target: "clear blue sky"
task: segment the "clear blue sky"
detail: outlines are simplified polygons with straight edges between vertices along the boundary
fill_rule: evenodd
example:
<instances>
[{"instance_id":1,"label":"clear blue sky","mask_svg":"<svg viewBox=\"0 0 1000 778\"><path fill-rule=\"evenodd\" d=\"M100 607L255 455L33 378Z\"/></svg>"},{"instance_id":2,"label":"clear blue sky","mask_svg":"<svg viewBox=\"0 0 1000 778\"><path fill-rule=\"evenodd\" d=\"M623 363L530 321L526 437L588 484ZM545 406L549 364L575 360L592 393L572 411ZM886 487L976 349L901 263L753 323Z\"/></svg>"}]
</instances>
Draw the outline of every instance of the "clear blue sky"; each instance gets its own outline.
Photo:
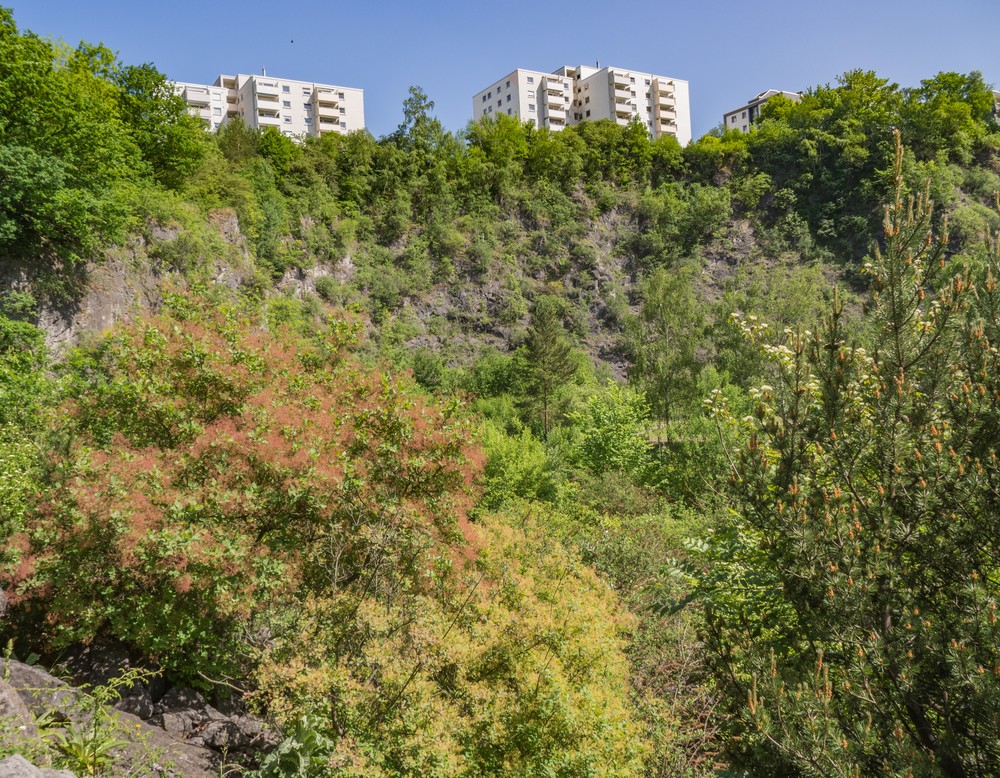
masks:
<instances>
[{"instance_id":1,"label":"clear blue sky","mask_svg":"<svg viewBox=\"0 0 1000 778\"><path fill-rule=\"evenodd\" d=\"M489 4L443 0L425 2L285 0L235 2L119 0L0 0L0 5L12 5L19 28L68 43L103 42L129 63L152 62L174 80L210 83L219 73L257 73L265 65L270 75L364 88L367 127L377 136L393 131L401 120L401 106L410 84L420 85L436 104L435 112L449 129L460 130L470 118L472 94L517 67L542 70L595 62L689 80L693 130L696 138L720 122L722 113L767 88L798 90L831 81L850 68L870 69L907 87L941 71L981 71L988 82L1000 84L1000 0L842 0L833 3L810 0L698 0L622 3L579 0L563 3L517 0Z\"/></svg>"}]
</instances>

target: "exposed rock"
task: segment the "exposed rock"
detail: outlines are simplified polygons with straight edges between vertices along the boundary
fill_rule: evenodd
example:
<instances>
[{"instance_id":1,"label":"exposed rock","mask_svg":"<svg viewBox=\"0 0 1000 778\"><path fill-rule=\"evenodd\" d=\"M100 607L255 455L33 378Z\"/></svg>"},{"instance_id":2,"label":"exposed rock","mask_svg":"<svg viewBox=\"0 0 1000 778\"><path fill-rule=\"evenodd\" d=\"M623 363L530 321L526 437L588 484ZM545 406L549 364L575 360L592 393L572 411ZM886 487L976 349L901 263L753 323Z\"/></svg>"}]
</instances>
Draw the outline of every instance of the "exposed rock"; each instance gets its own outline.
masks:
<instances>
[{"instance_id":1,"label":"exposed rock","mask_svg":"<svg viewBox=\"0 0 1000 778\"><path fill-rule=\"evenodd\" d=\"M129 670L138 669L159 670L147 667L147 663L138 658L125 647L116 643L96 643L72 648L64 655L58 667L77 683L85 683L92 686L106 686ZM154 699L166 692L166 684L161 675L153 675L130 685L121 685L117 690L121 699L113 706L117 709L147 719L154 714Z\"/></svg>"},{"instance_id":2,"label":"exposed rock","mask_svg":"<svg viewBox=\"0 0 1000 778\"><path fill-rule=\"evenodd\" d=\"M149 719L154 713L154 703L149 689L143 685L136 685L129 693L121 698L114 706L115 709L134 715L141 719Z\"/></svg>"},{"instance_id":3,"label":"exposed rock","mask_svg":"<svg viewBox=\"0 0 1000 778\"><path fill-rule=\"evenodd\" d=\"M43 769L37 768L20 755L12 755L0 760L0 778L77 778L72 772L63 770Z\"/></svg>"},{"instance_id":4,"label":"exposed rock","mask_svg":"<svg viewBox=\"0 0 1000 778\"><path fill-rule=\"evenodd\" d=\"M15 661L0 660L0 676L8 676L9 685L15 689L18 695L29 711L37 717L47 713L56 721L81 720L81 716L76 691L63 682L42 669Z\"/></svg>"},{"instance_id":5,"label":"exposed rock","mask_svg":"<svg viewBox=\"0 0 1000 778\"><path fill-rule=\"evenodd\" d=\"M180 230L179 226L173 225L164 225L157 223L153 223L149 229L149 235L152 240L158 242L170 242L176 240L180 234Z\"/></svg>"},{"instance_id":6,"label":"exposed rock","mask_svg":"<svg viewBox=\"0 0 1000 778\"><path fill-rule=\"evenodd\" d=\"M228 710L235 714L227 716L208 703L202 694L194 690L185 688L173 688L154 707L155 713L149 720L149 724L161 727L168 733L176 737L185 738L187 742L221 751L237 751L247 749L264 749L276 744L277 734L266 730L262 722L241 712L242 707L236 700L229 700L224 703Z\"/></svg>"},{"instance_id":7,"label":"exposed rock","mask_svg":"<svg viewBox=\"0 0 1000 778\"><path fill-rule=\"evenodd\" d=\"M160 765L153 774L183 778L209 778L217 775L218 754L196 742L184 742L190 731L172 734L159 727L151 726L132 714L120 710L116 713L119 736L128 743L114 761L118 771L111 774L130 774L132 766L156 761ZM9 670L10 686L26 710L37 716L47 714L57 721L83 722L88 718L82 705L77 702L79 692L40 668L13 661L0 660L0 676ZM0 772L0 778L33 778L37 777L66 778L71 774L38 769L25 762L33 772ZM179 692L171 698L177 701L198 702L209 708L202 697L195 692L196 698ZM211 732L203 742L225 743L221 732ZM234 734L230 743L249 741ZM23 764L15 762L16 769L25 769ZM151 698L146 699L151 712L153 705ZM205 721L200 714L191 720ZM224 721L223 715L215 711L215 716ZM38 735L25 735L26 741Z\"/></svg>"},{"instance_id":8,"label":"exposed rock","mask_svg":"<svg viewBox=\"0 0 1000 778\"><path fill-rule=\"evenodd\" d=\"M122 749L123 753L116 762L124 765L147 764L153 754L159 774L189 778L208 778L218 775L218 755L210 749L185 741L182 737L167 732L161 728L153 726L128 713L118 713L123 730L129 733L131 742Z\"/></svg>"},{"instance_id":9,"label":"exposed rock","mask_svg":"<svg viewBox=\"0 0 1000 778\"><path fill-rule=\"evenodd\" d=\"M31 739L37 737L37 729L26 705L14 688L4 680L0 679L0 724L5 730L19 732L24 739Z\"/></svg>"},{"instance_id":10,"label":"exposed rock","mask_svg":"<svg viewBox=\"0 0 1000 778\"><path fill-rule=\"evenodd\" d=\"M47 346L57 354L72 346L83 332L100 333L138 310L155 308L159 301L158 277L147 261L138 261L135 250L117 249L109 251L106 260L89 268L86 289L82 297L74 304L57 308L44 307L40 310L37 324L45 333Z\"/></svg>"}]
</instances>

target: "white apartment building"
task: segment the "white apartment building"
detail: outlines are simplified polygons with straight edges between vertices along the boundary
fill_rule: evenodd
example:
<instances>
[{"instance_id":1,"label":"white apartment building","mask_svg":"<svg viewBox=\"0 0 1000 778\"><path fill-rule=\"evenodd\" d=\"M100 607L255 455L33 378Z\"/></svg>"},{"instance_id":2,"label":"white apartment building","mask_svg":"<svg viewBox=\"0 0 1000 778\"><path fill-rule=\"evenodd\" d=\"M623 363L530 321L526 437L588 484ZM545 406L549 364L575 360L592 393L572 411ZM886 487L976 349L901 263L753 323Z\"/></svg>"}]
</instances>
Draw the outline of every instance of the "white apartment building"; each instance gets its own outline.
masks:
<instances>
[{"instance_id":1,"label":"white apartment building","mask_svg":"<svg viewBox=\"0 0 1000 778\"><path fill-rule=\"evenodd\" d=\"M534 121L536 127L548 127L553 130L560 130L570 123L569 119L572 100L572 79L556 74L522 69L517 69L473 97L473 115L477 121L489 116L500 114L515 116L527 121Z\"/></svg>"},{"instance_id":2,"label":"white apartment building","mask_svg":"<svg viewBox=\"0 0 1000 778\"><path fill-rule=\"evenodd\" d=\"M608 119L624 126L637 117L653 138L671 134L684 146L691 140L691 131L688 81L612 67L582 66L565 66L551 73L517 69L473 97L473 115L475 120L502 113L554 130L589 120Z\"/></svg>"},{"instance_id":3,"label":"white apartment building","mask_svg":"<svg viewBox=\"0 0 1000 778\"><path fill-rule=\"evenodd\" d=\"M797 103L801 98L801 93L770 89L759 94L744 105L724 114L723 122L725 130L735 130L746 133L754 121L760 114L760 109L763 104L773 97L781 95Z\"/></svg>"},{"instance_id":4,"label":"white apartment building","mask_svg":"<svg viewBox=\"0 0 1000 778\"><path fill-rule=\"evenodd\" d=\"M185 99L191 114L204 120L210 129L216 130L227 121L238 115L251 128L273 127L290 137L318 136L326 132L346 133L364 128L364 95L361 89L270 77L264 72L260 75L220 75L212 86L174 82L175 91Z\"/></svg>"}]
</instances>

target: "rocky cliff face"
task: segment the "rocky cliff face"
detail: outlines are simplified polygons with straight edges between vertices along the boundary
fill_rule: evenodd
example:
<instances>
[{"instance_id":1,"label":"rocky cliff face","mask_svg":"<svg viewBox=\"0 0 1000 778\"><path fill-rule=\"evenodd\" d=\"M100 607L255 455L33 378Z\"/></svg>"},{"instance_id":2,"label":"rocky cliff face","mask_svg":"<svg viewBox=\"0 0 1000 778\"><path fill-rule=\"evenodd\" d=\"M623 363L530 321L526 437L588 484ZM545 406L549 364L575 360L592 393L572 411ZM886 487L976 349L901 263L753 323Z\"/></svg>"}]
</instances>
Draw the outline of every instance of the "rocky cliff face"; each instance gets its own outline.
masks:
<instances>
[{"instance_id":1,"label":"rocky cliff face","mask_svg":"<svg viewBox=\"0 0 1000 778\"><path fill-rule=\"evenodd\" d=\"M253 763L261 753L275 746L277 735L247 713L239 700L231 698L212 706L200 692L184 688L170 688L153 677L120 689L103 705L90 682L75 687L41 668L14 661L0 660L0 757L0 778L65 778L73 774L52 769L60 759L59 737L81 733L93 743L111 741L109 775L145 774L179 778L209 778L216 775L223 761ZM68 664L99 684L103 678L108 683L129 669L126 653L113 647L83 650L70 657Z\"/></svg>"}]
</instances>

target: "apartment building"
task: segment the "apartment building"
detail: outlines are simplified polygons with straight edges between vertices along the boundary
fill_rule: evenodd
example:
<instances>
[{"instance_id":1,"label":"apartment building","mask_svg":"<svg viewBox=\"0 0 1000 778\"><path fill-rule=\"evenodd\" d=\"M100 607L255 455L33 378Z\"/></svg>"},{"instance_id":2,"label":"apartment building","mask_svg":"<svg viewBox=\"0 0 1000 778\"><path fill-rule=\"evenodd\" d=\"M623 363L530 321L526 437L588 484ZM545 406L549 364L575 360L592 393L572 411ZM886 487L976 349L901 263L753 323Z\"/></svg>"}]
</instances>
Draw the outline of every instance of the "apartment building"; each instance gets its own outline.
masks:
<instances>
[{"instance_id":1,"label":"apartment building","mask_svg":"<svg viewBox=\"0 0 1000 778\"><path fill-rule=\"evenodd\" d=\"M760 109L762 105L775 96L780 95L797 102L802 98L800 93L770 89L759 94L744 105L724 114L723 123L726 130L735 130L746 133L754 121L760 114Z\"/></svg>"},{"instance_id":2,"label":"apartment building","mask_svg":"<svg viewBox=\"0 0 1000 778\"><path fill-rule=\"evenodd\" d=\"M473 115L477 121L489 116L504 114L518 117L526 121L534 121L536 127L547 127L559 131L568 125L572 100L572 86L571 79L551 73L521 69L517 69L473 97Z\"/></svg>"},{"instance_id":3,"label":"apartment building","mask_svg":"<svg viewBox=\"0 0 1000 778\"><path fill-rule=\"evenodd\" d=\"M174 82L175 91L185 99L191 114L204 120L210 129L216 130L227 121L238 116L251 128L273 127L290 137L318 136L326 132L344 133L364 128L364 95L361 89L270 77L264 72L260 75L220 75L212 85Z\"/></svg>"},{"instance_id":4,"label":"apartment building","mask_svg":"<svg viewBox=\"0 0 1000 778\"><path fill-rule=\"evenodd\" d=\"M609 119L623 126L637 118L654 138L671 134L684 146L691 140L691 131L688 81L618 68L580 65L562 67L550 73L517 69L473 97L473 115L475 120L502 113L554 130L589 120Z\"/></svg>"}]
</instances>

